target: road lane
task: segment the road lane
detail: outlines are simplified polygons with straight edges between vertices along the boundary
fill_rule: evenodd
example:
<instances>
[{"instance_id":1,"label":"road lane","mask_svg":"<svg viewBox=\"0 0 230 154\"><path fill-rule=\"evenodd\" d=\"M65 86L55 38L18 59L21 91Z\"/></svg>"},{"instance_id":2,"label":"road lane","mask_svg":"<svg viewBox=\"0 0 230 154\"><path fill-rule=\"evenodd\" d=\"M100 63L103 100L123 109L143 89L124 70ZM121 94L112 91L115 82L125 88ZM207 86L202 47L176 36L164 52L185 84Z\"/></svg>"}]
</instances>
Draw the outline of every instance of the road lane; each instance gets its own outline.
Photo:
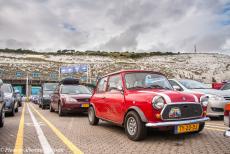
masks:
<instances>
[{"instance_id":1,"label":"road lane","mask_svg":"<svg viewBox=\"0 0 230 154\"><path fill-rule=\"evenodd\" d=\"M188 134L174 135L167 132L162 132L150 130L146 139L139 142L130 141L125 134L123 128L114 125L106 122L100 121L99 126L90 126L88 122L87 114L68 114L63 117L59 117L57 113L50 113L49 110L42 110L36 105L30 103L31 106L37 110L35 112L31 107L30 109L38 123L34 124L32 120L28 109L25 107L24 122L24 137L23 141L24 153L42 153L42 147L40 144L36 131L35 126L39 125L51 147L55 153L66 154L71 154L72 152L63 142L50 127L37 113L37 112L59 131L75 146L77 146L83 152L86 154L103 154L112 153L127 154L131 153L136 154L142 153L143 154L155 153L164 154L172 154L176 153L183 154L199 153L222 154L229 154L230 147L226 145L230 144L230 138L223 137L223 132L225 128L223 121L208 121L204 130L199 134ZM0 153L5 153L1 151L1 147L7 148L9 147L14 149L14 145L16 141L16 137L18 130L22 107L15 117L6 117L6 125L0 129ZM8 154L9 152L4 152Z\"/></svg>"},{"instance_id":2,"label":"road lane","mask_svg":"<svg viewBox=\"0 0 230 154\"><path fill-rule=\"evenodd\" d=\"M37 121L37 120L34 116L30 109L29 105L27 105L27 108L30 114L30 116L32 120L38 136L40 143L42 147L43 151L44 154L54 154L54 153L51 147L44 134L38 122Z\"/></svg>"},{"instance_id":3,"label":"road lane","mask_svg":"<svg viewBox=\"0 0 230 154\"><path fill-rule=\"evenodd\" d=\"M223 129L214 128L209 126L204 129L200 134L188 134L174 135L167 132L149 131L148 136L144 141L139 142L135 142L128 140L124 132L123 128L114 125L106 122L100 121L99 126L90 126L88 122L87 114L68 114L63 117L59 117L57 113L51 113L47 110L43 110L39 109L36 105L32 105L37 109L37 111L45 117L70 140L81 149L84 153L89 154L98 154L117 153L121 154L134 153L152 153L150 152L159 153L181 153L185 154L198 153L215 153L228 154L230 150L230 146L226 146L226 143L230 142L230 139L223 137ZM211 121L208 125L216 126L215 123L219 124L220 126L224 128L223 121Z\"/></svg>"},{"instance_id":4,"label":"road lane","mask_svg":"<svg viewBox=\"0 0 230 154\"><path fill-rule=\"evenodd\" d=\"M20 118L20 120L19 127L16 140L14 151L14 154L23 154L23 147L24 131L24 119L25 107L25 103L22 110L21 120Z\"/></svg>"},{"instance_id":5,"label":"road lane","mask_svg":"<svg viewBox=\"0 0 230 154\"><path fill-rule=\"evenodd\" d=\"M34 106L31 106L32 108L40 117L53 131L63 142L72 152L72 153L77 154L83 154L83 152L75 145L60 131L48 120L41 114L40 113L40 112L36 110Z\"/></svg>"}]
</instances>

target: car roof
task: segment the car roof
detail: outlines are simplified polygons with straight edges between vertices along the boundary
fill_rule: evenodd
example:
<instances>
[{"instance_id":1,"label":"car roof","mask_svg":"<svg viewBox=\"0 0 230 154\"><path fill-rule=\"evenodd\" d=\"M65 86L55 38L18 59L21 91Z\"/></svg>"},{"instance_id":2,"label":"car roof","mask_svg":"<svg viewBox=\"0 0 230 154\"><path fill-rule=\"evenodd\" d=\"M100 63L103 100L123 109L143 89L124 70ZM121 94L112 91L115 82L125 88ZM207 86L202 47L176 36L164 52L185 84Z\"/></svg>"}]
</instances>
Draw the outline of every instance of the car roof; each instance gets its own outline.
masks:
<instances>
[{"instance_id":1,"label":"car roof","mask_svg":"<svg viewBox=\"0 0 230 154\"><path fill-rule=\"evenodd\" d=\"M77 85L75 84L79 85L80 83L78 79L74 78L66 78L62 80L61 80L59 84L66 85L74 85L72 84Z\"/></svg>"},{"instance_id":2,"label":"car roof","mask_svg":"<svg viewBox=\"0 0 230 154\"><path fill-rule=\"evenodd\" d=\"M136 73L141 72L145 72L157 74L165 76L165 75L159 72L144 70L121 70L119 71L105 75L100 78L102 78L113 75L121 73L125 73L138 72Z\"/></svg>"}]
</instances>

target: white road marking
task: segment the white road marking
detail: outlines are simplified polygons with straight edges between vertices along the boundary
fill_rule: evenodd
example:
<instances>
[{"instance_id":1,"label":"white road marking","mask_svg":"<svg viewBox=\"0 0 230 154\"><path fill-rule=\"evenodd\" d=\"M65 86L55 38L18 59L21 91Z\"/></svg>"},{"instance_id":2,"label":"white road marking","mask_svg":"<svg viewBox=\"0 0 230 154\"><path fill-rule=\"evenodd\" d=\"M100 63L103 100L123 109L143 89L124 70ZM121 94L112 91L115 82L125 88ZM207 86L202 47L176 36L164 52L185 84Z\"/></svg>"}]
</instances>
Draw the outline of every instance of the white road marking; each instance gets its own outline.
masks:
<instances>
[{"instance_id":1,"label":"white road marking","mask_svg":"<svg viewBox=\"0 0 230 154\"><path fill-rule=\"evenodd\" d=\"M222 126L218 126L210 125L206 124L205 126L210 127L212 127L224 129L228 129L228 127Z\"/></svg>"},{"instance_id":2,"label":"white road marking","mask_svg":"<svg viewBox=\"0 0 230 154\"><path fill-rule=\"evenodd\" d=\"M31 111L28 105L27 106L28 110L30 114L32 120L34 124L34 126L36 130L39 140L40 143L42 147L43 151L44 154L54 154L54 153L51 147L44 134L40 126L35 117Z\"/></svg>"}]
</instances>

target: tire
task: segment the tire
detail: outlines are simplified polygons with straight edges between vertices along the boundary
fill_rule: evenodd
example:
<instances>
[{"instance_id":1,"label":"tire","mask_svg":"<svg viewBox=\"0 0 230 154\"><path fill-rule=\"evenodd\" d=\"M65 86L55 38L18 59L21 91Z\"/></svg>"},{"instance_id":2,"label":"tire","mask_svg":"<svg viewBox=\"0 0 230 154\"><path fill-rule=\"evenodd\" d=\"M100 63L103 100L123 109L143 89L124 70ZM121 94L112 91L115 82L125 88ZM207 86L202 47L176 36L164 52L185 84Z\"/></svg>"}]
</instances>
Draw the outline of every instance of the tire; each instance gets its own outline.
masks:
<instances>
[{"instance_id":1,"label":"tire","mask_svg":"<svg viewBox=\"0 0 230 154\"><path fill-rule=\"evenodd\" d=\"M59 103L58 108L58 114L60 117L64 115L61 105Z\"/></svg>"},{"instance_id":2,"label":"tire","mask_svg":"<svg viewBox=\"0 0 230 154\"><path fill-rule=\"evenodd\" d=\"M41 107L44 111L45 107L44 104L43 106L42 104Z\"/></svg>"},{"instance_id":3,"label":"tire","mask_svg":"<svg viewBox=\"0 0 230 154\"><path fill-rule=\"evenodd\" d=\"M12 110L10 114L11 116L15 116L15 112L14 105L16 104L13 104Z\"/></svg>"},{"instance_id":4,"label":"tire","mask_svg":"<svg viewBox=\"0 0 230 154\"><path fill-rule=\"evenodd\" d=\"M51 105L51 103L49 109L50 112L54 112L54 110Z\"/></svg>"},{"instance_id":5,"label":"tire","mask_svg":"<svg viewBox=\"0 0 230 154\"><path fill-rule=\"evenodd\" d=\"M147 129L145 125L142 121L139 115L134 111L129 111L131 112L128 112L125 118L125 122L124 126L125 128L125 132L130 140L137 141L143 140L146 137L147 133Z\"/></svg>"},{"instance_id":6,"label":"tire","mask_svg":"<svg viewBox=\"0 0 230 154\"><path fill-rule=\"evenodd\" d=\"M5 107L3 107L0 113L0 128L4 126L5 113L4 108Z\"/></svg>"},{"instance_id":7,"label":"tire","mask_svg":"<svg viewBox=\"0 0 230 154\"><path fill-rule=\"evenodd\" d=\"M99 118L96 117L94 108L91 106L90 106L88 110L88 118L90 125L97 125L99 122Z\"/></svg>"},{"instance_id":8,"label":"tire","mask_svg":"<svg viewBox=\"0 0 230 154\"><path fill-rule=\"evenodd\" d=\"M205 123L200 123L199 130L196 132L199 133L204 129L205 125Z\"/></svg>"},{"instance_id":9,"label":"tire","mask_svg":"<svg viewBox=\"0 0 230 154\"><path fill-rule=\"evenodd\" d=\"M18 112L18 106L15 110L15 112Z\"/></svg>"}]
</instances>

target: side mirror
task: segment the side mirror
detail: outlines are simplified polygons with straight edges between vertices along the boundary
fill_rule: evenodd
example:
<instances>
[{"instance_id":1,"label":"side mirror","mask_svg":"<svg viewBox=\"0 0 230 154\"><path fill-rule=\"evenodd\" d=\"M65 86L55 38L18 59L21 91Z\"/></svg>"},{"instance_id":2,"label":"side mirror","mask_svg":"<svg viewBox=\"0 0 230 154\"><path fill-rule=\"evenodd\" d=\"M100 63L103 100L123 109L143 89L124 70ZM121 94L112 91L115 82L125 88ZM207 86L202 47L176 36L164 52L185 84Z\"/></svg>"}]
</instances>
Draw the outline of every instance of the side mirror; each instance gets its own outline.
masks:
<instances>
[{"instance_id":1,"label":"side mirror","mask_svg":"<svg viewBox=\"0 0 230 154\"><path fill-rule=\"evenodd\" d=\"M173 89L177 91L182 91L182 90L179 86L175 85L174 84Z\"/></svg>"},{"instance_id":2,"label":"side mirror","mask_svg":"<svg viewBox=\"0 0 230 154\"><path fill-rule=\"evenodd\" d=\"M3 82L0 78L0 88L3 84Z\"/></svg>"},{"instance_id":3,"label":"side mirror","mask_svg":"<svg viewBox=\"0 0 230 154\"><path fill-rule=\"evenodd\" d=\"M123 92L123 90L122 86L118 86L117 89L119 91Z\"/></svg>"}]
</instances>

